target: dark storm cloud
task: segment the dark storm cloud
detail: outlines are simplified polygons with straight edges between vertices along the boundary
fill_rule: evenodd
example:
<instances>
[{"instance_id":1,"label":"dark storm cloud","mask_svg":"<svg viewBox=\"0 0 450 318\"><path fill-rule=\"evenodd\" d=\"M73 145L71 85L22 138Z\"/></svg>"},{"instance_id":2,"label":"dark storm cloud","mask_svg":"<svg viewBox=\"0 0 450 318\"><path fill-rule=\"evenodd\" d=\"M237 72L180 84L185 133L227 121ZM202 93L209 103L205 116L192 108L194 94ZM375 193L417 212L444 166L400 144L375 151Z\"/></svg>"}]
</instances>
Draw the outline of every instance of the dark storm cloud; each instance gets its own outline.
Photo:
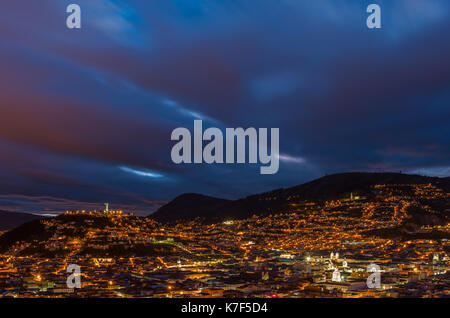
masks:
<instances>
[{"instance_id":1,"label":"dark storm cloud","mask_svg":"<svg viewBox=\"0 0 450 318\"><path fill-rule=\"evenodd\" d=\"M268 1L187 1L79 1L83 15L82 30L70 30L65 27L65 6L73 1L20 1L4 0L1 5L0 40L0 147L1 205L18 210L22 201L25 210L31 210L34 204L52 212L79 204L91 207L108 201L143 214L178 194L189 191L232 198L284 186L295 185L326 173L354 170L398 170L445 175L450 157L450 43L448 39L450 4L445 0L375 1L382 5L383 29L367 30L365 7L374 1L290 0ZM193 119L204 119L207 125L222 127L280 127L281 165L279 173L273 176L261 176L255 166L176 166L170 162L170 131L179 126L192 128Z\"/></svg>"}]
</instances>

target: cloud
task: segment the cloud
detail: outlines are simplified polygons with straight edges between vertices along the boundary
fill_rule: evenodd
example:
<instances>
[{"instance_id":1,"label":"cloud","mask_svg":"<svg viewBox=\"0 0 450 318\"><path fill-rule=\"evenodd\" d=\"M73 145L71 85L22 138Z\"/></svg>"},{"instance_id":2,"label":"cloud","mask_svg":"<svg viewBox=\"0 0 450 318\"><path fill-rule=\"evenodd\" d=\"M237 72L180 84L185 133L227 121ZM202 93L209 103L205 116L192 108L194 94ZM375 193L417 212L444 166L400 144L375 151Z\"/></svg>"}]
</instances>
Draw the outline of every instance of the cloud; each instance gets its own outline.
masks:
<instances>
[{"instance_id":1,"label":"cloud","mask_svg":"<svg viewBox=\"0 0 450 318\"><path fill-rule=\"evenodd\" d=\"M252 94L256 100L261 102L273 100L281 96L288 95L292 93L298 86L300 84L298 79L295 74L291 74L288 72L284 72L275 74L255 79L251 81L249 86Z\"/></svg>"},{"instance_id":2,"label":"cloud","mask_svg":"<svg viewBox=\"0 0 450 318\"><path fill-rule=\"evenodd\" d=\"M429 168L424 168L410 171L410 173L423 175L437 177L449 177L450 175L450 167L431 167Z\"/></svg>"},{"instance_id":3,"label":"cloud","mask_svg":"<svg viewBox=\"0 0 450 318\"><path fill-rule=\"evenodd\" d=\"M120 169L126 172L134 174L140 176L145 177L156 178L160 178L164 176L155 172L149 171L138 170L127 167L122 166Z\"/></svg>"},{"instance_id":4,"label":"cloud","mask_svg":"<svg viewBox=\"0 0 450 318\"><path fill-rule=\"evenodd\" d=\"M280 160L283 161L293 163L302 164L306 162L306 160L305 159L300 157L296 157L284 154L280 154L279 157Z\"/></svg>"},{"instance_id":5,"label":"cloud","mask_svg":"<svg viewBox=\"0 0 450 318\"><path fill-rule=\"evenodd\" d=\"M446 0L415 0L381 1L383 28L375 31L365 28L365 6L371 1L259 1L163 1L96 1L80 0L84 22L81 30L70 30L65 27L65 5L71 2L44 0L27 4L27 10L17 1L3 0L4 11L0 12L0 66L3 75L0 79L0 190L4 195L61 198L61 203L50 210L57 210L65 204L72 206L108 202L142 210L155 208L154 201L170 199L186 190L231 198L304 182L327 173L360 170L389 170L420 171L445 175L450 157L450 45L448 39L450 3ZM280 127L280 171L275 176L261 176L255 166L174 165L170 159L170 132L177 127L192 127L193 119L202 119L209 125L221 127ZM50 201L38 200L37 207L54 206ZM33 209L34 201L23 208ZM9 203L18 205L20 197Z\"/></svg>"},{"instance_id":6,"label":"cloud","mask_svg":"<svg viewBox=\"0 0 450 318\"><path fill-rule=\"evenodd\" d=\"M61 198L45 196L29 196L8 194L10 195L0 195L0 210L5 210L15 212L24 212L36 214L44 216L52 216L61 214L68 210L77 210L100 211L104 209L103 203L99 202L91 202L72 200ZM146 216L168 202L155 200L144 205L125 204L115 203L110 205L110 207L116 209L134 213L140 216Z\"/></svg>"}]
</instances>

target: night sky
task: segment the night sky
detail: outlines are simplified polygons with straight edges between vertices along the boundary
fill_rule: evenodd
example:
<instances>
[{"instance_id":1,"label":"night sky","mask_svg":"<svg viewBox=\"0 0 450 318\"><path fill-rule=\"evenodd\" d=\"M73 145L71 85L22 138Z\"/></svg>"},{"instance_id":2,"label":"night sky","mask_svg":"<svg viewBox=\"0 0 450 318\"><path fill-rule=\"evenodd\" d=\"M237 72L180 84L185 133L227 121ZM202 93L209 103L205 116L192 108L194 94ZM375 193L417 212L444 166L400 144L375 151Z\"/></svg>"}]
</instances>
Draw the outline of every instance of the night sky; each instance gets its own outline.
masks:
<instances>
[{"instance_id":1,"label":"night sky","mask_svg":"<svg viewBox=\"0 0 450 318\"><path fill-rule=\"evenodd\" d=\"M446 0L355 0L160 0L156 1L70 0L0 0L0 209L36 213L58 213L70 209L102 209L104 202L110 202L110 206L146 215L165 202L184 192L195 192L227 198L237 198L264 191L296 185L330 173L353 171L403 171L438 176L450 176L450 2ZM193 128L193 119L202 119L205 127L280 127L280 171L274 175L259 175L259 165L175 165L170 158L172 130L179 127ZM376 2L382 6L382 29L371 30L366 27L366 6ZM65 7L71 3L80 4L82 12L82 29L67 29Z\"/></svg>"}]
</instances>

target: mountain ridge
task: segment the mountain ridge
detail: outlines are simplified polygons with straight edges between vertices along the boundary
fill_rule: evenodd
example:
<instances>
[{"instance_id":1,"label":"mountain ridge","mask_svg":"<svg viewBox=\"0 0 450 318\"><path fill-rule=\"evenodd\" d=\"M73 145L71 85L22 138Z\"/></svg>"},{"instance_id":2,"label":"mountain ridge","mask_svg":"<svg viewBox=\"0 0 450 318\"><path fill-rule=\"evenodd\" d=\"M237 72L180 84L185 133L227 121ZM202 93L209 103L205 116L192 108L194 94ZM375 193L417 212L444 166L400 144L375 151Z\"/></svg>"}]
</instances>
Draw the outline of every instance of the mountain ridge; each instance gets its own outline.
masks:
<instances>
[{"instance_id":1,"label":"mountain ridge","mask_svg":"<svg viewBox=\"0 0 450 318\"><path fill-rule=\"evenodd\" d=\"M292 187L279 189L252 195L236 200L228 200L211 197L211 205L205 204L202 194L182 194L159 209L148 217L160 222L167 222L190 219L203 218L212 222L221 221L231 218L241 219L250 217L254 214L266 214L288 209L292 202L310 201L319 202L338 199L348 196L353 192L359 196L372 197L373 195L371 187L378 184L433 184L450 193L450 177L443 178L423 176L414 174L392 173L349 172L329 175ZM190 198L188 206L182 204L186 195Z\"/></svg>"},{"instance_id":2,"label":"mountain ridge","mask_svg":"<svg viewBox=\"0 0 450 318\"><path fill-rule=\"evenodd\" d=\"M156 255L173 252L173 242L165 240L165 227L176 229L178 225L194 226L207 226L225 221L244 220L240 226L267 218L268 226L280 233L277 222L272 222L274 218L292 221L302 219L319 226L331 220L340 220L342 228L356 220L370 226L360 235L406 239L425 238L442 239L450 239L450 234L444 229L450 218L450 179L387 173L347 173L326 176L298 186L261 193L236 200L229 200L193 193L187 193L177 197L148 217L139 217L129 214L120 215L96 212L67 213L53 218L33 220L3 234L0 238L0 251L14 251L19 246L20 255L62 255L71 250L66 248L69 244L75 248L81 241L86 240L77 252L81 255ZM143 242L142 237L133 232L137 227L146 233L152 233L152 239ZM113 248L106 251L97 247L110 244L113 240L117 241ZM121 236L116 234L131 230L131 236ZM129 237L137 237L137 243L133 244L128 242ZM300 232L305 223L294 223ZM88 232L96 232L96 236L86 237ZM199 222L190 224L193 219ZM224 226L235 223L226 222ZM121 238L127 238L124 243Z\"/></svg>"},{"instance_id":3,"label":"mountain ridge","mask_svg":"<svg viewBox=\"0 0 450 318\"><path fill-rule=\"evenodd\" d=\"M44 218L42 216L26 213L6 211L4 210L0 210L0 231L7 230L18 227L19 226L30 221L31 221Z\"/></svg>"},{"instance_id":4,"label":"mountain ridge","mask_svg":"<svg viewBox=\"0 0 450 318\"><path fill-rule=\"evenodd\" d=\"M195 193L185 193L178 196L174 199L165 205L159 208L157 211L150 215L154 219L158 221L158 215L167 215L172 213L172 211L177 211L177 215L173 218L169 217L164 219L166 221L170 221L191 219L192 217L191 211L195 209L197 217L207 217L210 210L221 206L232 201L228 200L214 197Z\"/></svg>"}]
</instances>

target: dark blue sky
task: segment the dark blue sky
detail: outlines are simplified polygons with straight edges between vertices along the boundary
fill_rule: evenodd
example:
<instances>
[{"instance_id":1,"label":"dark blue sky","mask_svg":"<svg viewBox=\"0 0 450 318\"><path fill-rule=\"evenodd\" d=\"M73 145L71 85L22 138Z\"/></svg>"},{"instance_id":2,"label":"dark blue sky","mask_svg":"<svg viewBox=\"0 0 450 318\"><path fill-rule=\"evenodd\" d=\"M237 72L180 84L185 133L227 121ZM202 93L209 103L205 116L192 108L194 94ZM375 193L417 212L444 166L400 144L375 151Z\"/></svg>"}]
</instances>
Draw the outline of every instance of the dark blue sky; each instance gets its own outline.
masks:
<instances>
[{"instance_id":1,"label":"dark blue sky","mask_svg":"<svg viewBox=\"0 0 450 318\"><path fill-rule=\"evenodd\" d=\"M59 0L2 0L0 8L0 209L29 212L53 213L75 208L102 208L103 202L110 202L112 207L147 214L162 203L184 192L196 192L228 198L235 198L276 188L296 185L328 173L351 171L400 171L445 176L450 174L450 2L446 0L357 1L353 0L182 0L165 1ZM203 119L206 125L221 127L279 127L281 160L278 175L259 175L259 165L175 165L170 161L171 131L180 126L192 128L194 119ZM65 8L70 3L78 3L82 10L82 30L67 30ZM368 30L365 9L372 2L382 6L382 30Z\"/></svg>"}]
</instances>

